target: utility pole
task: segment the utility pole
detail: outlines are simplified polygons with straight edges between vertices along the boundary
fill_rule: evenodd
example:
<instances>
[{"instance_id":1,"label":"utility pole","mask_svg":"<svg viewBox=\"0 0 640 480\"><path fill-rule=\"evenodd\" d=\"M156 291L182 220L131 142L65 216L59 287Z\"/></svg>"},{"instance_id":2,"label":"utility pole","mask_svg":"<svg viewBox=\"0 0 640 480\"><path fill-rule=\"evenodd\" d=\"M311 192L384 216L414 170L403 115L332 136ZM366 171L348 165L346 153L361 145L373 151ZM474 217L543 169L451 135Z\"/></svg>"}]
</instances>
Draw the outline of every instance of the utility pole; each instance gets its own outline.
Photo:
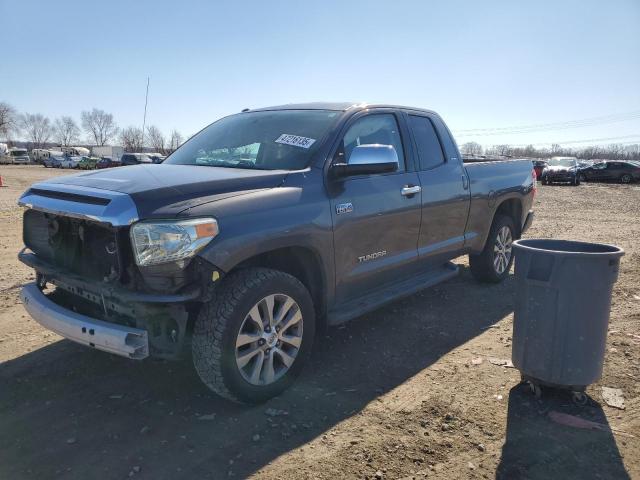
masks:
<instances>
[{"instance_id":1,"label":"utility pole","mask_svg":"<svg viewBox=\"0 0 640 480\"><path fill-rule=\"evenodd\" d=\"M141 148L143 151L144 147L144 138L146 125L146 121L147 107L148 102L149 82L149 76L147 79L147 83L145 101L144 113L142 131L141 144Z\"/></svg>"}]
</instances>

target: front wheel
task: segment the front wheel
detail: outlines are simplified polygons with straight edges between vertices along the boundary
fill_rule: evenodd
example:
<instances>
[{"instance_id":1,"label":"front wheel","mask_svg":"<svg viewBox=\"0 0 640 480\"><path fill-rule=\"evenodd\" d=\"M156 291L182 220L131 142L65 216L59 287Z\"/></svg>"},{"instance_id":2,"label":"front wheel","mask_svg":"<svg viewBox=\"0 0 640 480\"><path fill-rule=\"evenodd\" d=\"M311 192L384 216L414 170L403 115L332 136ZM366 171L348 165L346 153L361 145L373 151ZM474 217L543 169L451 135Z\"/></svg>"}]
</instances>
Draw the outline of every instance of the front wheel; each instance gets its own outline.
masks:
<instances>
[{"instance_id":1,"label":"front wheel","mask_svg":"<svg viewBox=\"0 0 640 480\"><path fill-rule=\"evenodd\" d=\"M586 178L584 174L579 174L578 177L579 181L582 182L586 182L587 179Z\"/></svg>"},{"instance_id":2,"label":"front wheel","mask_svg":"<svg viewBox=\"0 0 640 480\"><path fill-rule=\"evenodd\" d=\"M212 299L203 306L195 322L192 345L192 355L195 368L202 381L214 392L225 398L242 403L260 403L272 398L288 388L301 371L310 353L315 333L315 317L312 299L304 285L294 277L284 272L262 268L248 268L232 273L215 289Z\"/></svg>"},{"instance_id":3,"label":"front wheel","mask_svg":"<svg viewBox=\"0 0 640 480\"><path fill-rule=\"evenodd\" d=\"M470 266L470 270L473 276L479 281L491 283L498 283L508 276L513 260L512 246L515 236L515 226L513 221L510 217L503 215L498 215L495 218L490 230L484 249L480 254L474 255L469 255Z\"/></svg>"},{"instance_id":4,"label":"front wheel","mask_svg":"<svg viewBox=\"0 0 640 480\"><path fill-rule=\"evenodd\" d=\"M573 178L572 185L575 186L579 186L580 184L580 178L577 176Z\"/></svg>"}]
</instances>

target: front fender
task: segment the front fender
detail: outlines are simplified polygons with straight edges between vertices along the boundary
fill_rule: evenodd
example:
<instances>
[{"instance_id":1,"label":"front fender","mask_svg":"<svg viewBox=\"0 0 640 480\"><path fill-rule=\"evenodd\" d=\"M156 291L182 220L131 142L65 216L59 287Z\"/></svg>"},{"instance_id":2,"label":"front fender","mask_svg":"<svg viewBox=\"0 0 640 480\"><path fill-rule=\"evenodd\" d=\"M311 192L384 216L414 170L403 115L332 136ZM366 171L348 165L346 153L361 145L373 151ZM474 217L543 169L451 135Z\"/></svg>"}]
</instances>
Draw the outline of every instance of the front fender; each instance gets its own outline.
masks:
<instances>
[{"instance_id":1,"label":"front fender","mask_svg":"<svg viewBox=\"0 0 640 480\"><path fill-rule=\"evenodd\" d=\"M332 220L330 210L330 202L326 196L320 170L295 172L288 176L283 186L254 192L218 201L190 209L189 216L212 216L217 219L220 230L219 234L199 255L224 272L228 272L241 263L255 256L277 249L292 247L302 247L313 251L319 259L323 269L322 276L330 283L334 278Z\"/></svg>"}]
</instances>

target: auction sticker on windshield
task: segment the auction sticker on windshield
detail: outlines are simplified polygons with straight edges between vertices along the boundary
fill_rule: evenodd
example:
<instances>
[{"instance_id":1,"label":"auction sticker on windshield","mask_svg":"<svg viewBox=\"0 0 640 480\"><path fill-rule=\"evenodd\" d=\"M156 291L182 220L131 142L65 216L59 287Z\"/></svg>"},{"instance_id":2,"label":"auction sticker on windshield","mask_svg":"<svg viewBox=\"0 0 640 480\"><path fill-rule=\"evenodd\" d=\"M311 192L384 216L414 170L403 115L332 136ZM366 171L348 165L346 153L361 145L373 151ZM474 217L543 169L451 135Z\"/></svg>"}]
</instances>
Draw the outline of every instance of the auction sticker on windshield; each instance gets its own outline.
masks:
<instances>
[{"instance_id":1,"label":"auction sticker on windshield","mask_svg":"<svg viewBox=\"0 0 640 480\"><path fill-rule=\"evenodd\" d=\"M311 147L316 140L311 138L289 134L281 134L274 142L278 143L295 146L307 149Z\"/></svg>"}]
</instances>

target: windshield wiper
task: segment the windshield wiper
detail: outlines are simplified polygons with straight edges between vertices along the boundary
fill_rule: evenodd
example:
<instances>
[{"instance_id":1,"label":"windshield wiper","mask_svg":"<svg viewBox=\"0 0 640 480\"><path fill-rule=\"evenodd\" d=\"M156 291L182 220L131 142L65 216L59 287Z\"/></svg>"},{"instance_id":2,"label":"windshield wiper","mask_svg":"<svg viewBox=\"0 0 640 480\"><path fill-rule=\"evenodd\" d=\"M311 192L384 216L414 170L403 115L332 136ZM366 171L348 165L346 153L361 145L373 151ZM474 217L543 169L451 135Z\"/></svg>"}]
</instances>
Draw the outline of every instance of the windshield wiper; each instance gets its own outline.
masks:
<instances>
[{"instance_id":1,"label":"windshield wiper","mask_svg":"<svg viewBox=\"0 0 640 480\"><path fill-rule=\"evenodd\" d=\"M216 162L218 163L206 163L184 164L185 165L207 166L210 167L233 168L247 169L266 170L272 170L270 169L257 167L253 162L249 161L241 161L237 163Z\"/></svg>"}]
</instances>

